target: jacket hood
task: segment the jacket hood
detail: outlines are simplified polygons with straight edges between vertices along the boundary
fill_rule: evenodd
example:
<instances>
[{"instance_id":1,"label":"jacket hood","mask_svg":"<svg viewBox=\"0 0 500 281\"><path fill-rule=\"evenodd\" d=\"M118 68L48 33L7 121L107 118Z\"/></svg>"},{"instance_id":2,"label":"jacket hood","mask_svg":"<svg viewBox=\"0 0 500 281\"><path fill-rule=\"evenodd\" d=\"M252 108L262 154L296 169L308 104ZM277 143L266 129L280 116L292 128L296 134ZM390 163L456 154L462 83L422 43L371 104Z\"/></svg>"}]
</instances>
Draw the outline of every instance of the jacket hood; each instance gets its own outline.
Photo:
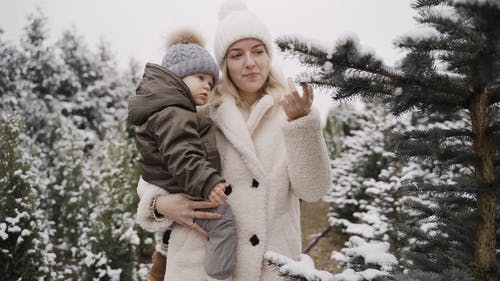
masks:
<instances>
[{"instance_id":1,"label":"jacket hood","mask_svg":"<svg viewBox=\"0 0 500 281\"><path fill-rule=\"evenodd\" d=\"M129 119L134 125L138 126L144 123L153 114L160 111L169 106L175 106L183 108L190 111L196 112L195 103L186 84L167 69L159 65L147 63L144 72L144 74L136 90L136 95L130 98L129 103Z\"/></svg>"}]
</instances>

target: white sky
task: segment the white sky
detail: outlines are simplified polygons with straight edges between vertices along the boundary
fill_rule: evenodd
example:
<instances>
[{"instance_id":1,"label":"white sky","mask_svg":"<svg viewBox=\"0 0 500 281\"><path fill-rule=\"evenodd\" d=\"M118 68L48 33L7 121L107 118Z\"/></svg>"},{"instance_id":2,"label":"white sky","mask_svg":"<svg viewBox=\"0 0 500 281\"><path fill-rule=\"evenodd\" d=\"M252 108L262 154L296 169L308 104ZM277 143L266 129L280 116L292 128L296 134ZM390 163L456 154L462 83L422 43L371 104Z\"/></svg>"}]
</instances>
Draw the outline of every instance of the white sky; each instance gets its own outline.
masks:
<instances>
[{"instance_id":1,"label":"white sky","mask_svg":"<svg viewBox=\"0 0 500 281\"><path fill-rule=\"evenodd\" d=\"M222 0L43 0L0 0L0 28L5 31L4 38L16 43L26 23L26 16L34 11L37 6L41 7L48 18L48 27L51 33L51 40L57 40L63 31L73 25L92 49L102 37L109 42L121 67L125 67L132 56L142 64L146 62L160 62L163 55L165 38L174 29L188 25L199 31L205 37L208 50L212 52L213 40L218 19L218 8ZM403 55L391 45L395 37L413 29L415 25L413 18L415 11L410 8L410 0L245 0L247 5L269 28L273 37L286 34L294 34L332 46L337 38L347 33L358 34L362 45L369 46L390 65ZM297 73L301 70L293 60L282 61L281 56L276 56L276 63L282 66L283 73L289 77ZM325 116L331 101L325 93L316 93L315 104Z\"/></svg>"}]
</instances>

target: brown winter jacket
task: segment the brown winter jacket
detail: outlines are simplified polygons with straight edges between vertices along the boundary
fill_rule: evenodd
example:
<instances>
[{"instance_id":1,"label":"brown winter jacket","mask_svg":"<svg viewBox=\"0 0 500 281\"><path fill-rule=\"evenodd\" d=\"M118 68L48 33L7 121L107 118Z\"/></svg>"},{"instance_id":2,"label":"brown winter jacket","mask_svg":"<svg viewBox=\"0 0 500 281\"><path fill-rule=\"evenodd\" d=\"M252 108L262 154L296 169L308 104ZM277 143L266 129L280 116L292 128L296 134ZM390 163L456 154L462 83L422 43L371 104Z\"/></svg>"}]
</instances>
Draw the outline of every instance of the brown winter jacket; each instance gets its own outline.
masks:
<instances>
[{"instance_id":1,"label":"brown winter jacket","mask_svg":"<svg viewBox=\"0 0 500 281\"><path fill-rule=\"evenodd\" d=\"M197 113L194 101L186 84L167 69L159 65L148 63L145 68L144 75L137 88L136 93L129 101L129 118L136 127L136 145L141 157L139 161L142 178L148 182L163 188L172 193L187 193L191 195L206 198L215 184L224 180L219 173L221 165L215 142L215 127L210 119Z\"/></svg>"}]
</instances>

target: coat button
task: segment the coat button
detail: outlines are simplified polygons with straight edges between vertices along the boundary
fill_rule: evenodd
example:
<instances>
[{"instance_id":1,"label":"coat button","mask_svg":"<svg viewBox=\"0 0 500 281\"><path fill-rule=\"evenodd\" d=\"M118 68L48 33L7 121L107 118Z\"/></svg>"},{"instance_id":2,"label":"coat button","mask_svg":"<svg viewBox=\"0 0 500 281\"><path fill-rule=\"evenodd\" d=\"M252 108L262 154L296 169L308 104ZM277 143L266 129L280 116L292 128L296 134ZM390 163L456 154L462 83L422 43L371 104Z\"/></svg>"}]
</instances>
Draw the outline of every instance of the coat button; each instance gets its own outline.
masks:
<instances>
[{"instance_id":1,"label":"coat button","mask_svg":"<svg viewBox=\"0 0 500 281\"><path fill-rule=\"evenodd\" d=\"M259 186L259 182L257 180L253 179L252 184L252 188L257 188Z\"/></svg>"},{"instance_id":2,"label":"coat button","mask_svg":"<svg viewBox=\"0 0 500 281\"><path fill-rule=\"evenodd\" d=\"M254 246L258 245L260 241L256 235L253 235L249 240L252 245L253 246Z\"/></svg>"},{"instance_id":3,"label":"coat button","mask_svg":"<svg viewBox=\"0 0 500 281\"><path fill-rule=\"evenodd\" d=\"M223 192L227 195L230 195L232 192L232 186L230 185L228 186L227 186L225 191Z\"/></svg>"}]
</instances>

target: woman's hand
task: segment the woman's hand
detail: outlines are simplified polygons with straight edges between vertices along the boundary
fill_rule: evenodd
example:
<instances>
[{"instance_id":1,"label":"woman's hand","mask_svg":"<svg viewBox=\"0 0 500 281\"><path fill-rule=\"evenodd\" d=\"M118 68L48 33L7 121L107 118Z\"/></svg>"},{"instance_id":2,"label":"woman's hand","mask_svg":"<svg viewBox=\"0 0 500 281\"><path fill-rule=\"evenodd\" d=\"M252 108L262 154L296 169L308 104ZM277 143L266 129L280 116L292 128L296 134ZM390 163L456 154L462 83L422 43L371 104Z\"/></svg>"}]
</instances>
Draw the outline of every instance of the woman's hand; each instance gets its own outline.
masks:
<instances>
[{"instance_id":1,"label":"woman's hand","mask_svg":"<svg viewBox=\"0 0 500 281\"><path fill-rule=\"evenodd\" d=\"M194 229L206 237L208 237L208 233L201 226L194 222L194 218L205 219L218 219L222 216L217 213L199 211L199 209L217 208L217 204L211 202L205 201L201 198L193 197L186 194L169 194L157 197L155 207L159 213L181 225L183 225Z\"/></svg>"},{"instance_id":2,"label":"woman's hand","mask_svg":"<svg viewBox=\"0 0 500 281\"><path fill-rule=\"evenodd\" d=\"M303 93L302 97L299 95L292 78L288 78L289 92L287 92L282 101L282 105L285 112L288 118L288 121L292 121L304 116L308 114L311 110L312 103L314 98L313 90L310 84L302 84Z\"/></svg>"}]
</instances>

